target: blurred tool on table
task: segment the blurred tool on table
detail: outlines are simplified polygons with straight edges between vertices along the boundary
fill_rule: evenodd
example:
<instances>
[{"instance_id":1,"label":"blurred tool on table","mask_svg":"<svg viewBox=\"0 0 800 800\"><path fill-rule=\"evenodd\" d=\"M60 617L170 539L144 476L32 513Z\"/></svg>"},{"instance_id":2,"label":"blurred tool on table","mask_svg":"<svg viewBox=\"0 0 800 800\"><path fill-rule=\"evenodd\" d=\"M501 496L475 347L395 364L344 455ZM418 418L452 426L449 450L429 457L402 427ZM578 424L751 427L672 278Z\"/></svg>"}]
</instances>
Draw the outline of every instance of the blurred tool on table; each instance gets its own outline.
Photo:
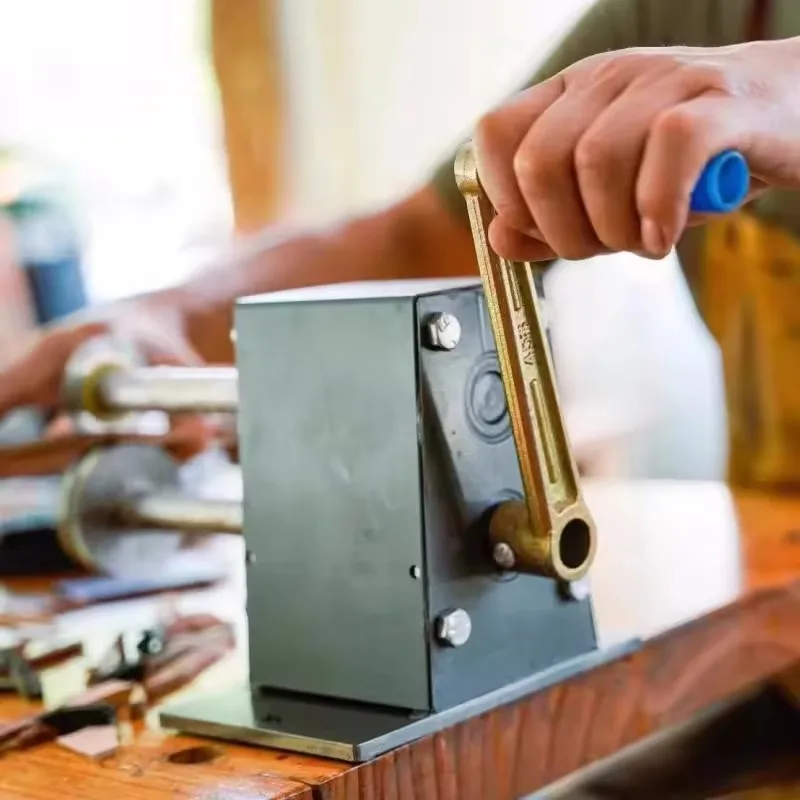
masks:
<instances>
[{"instance_id":1,"label":"blurred tool on table","mask_svg":"<svg viewBox=\"0 0 800 800\"><path fill-rule=\"evenodd\" d=\"M217 599L217 616L179 610L203 605L203 592L186 587L182 594L142 596L138 601L106 598L106 609L101 594L92 598L93 590L84 580L83 601L70 609L68 602L62 608L49 610L41 606L38 619L24 613L26 595L20 591L16 604L5 608L4 620L12 628L0 640L0 701L8 701L13 693L31 704L28 711L0 724L0 755L31 747L86 728L101 725L112 726L111 749L118 745L117 723L142 718L169 697L181 692L191 693L198 680L221 679L223 685L241 674L241 653L237 656L239 619ZM29 594L27 605L36 605L36 594ZM69 617L77 615L84 623L71 624ZM71 581L62 584L68 591ZM215 679L211 668L218 667Z\"/></svg>"}]
</instances>

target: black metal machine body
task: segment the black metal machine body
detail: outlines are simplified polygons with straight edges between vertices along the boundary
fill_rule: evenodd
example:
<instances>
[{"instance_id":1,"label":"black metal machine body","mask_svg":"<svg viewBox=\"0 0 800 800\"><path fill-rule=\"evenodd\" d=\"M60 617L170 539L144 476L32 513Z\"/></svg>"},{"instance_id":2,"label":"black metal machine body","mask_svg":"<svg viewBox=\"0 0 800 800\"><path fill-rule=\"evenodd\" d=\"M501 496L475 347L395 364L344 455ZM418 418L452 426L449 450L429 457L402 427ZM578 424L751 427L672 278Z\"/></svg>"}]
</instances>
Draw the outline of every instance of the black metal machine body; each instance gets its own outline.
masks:
<instances>
[{"instance_id":1,"label":"black metal machine body","mask_svg":"<svg viewBox=\"0 0 800 800\"><path fill-rule=\"evenodd\" d=\"M518 696L608 656L597 651L591 596L578 597L550 578L498 568L488 534L490 513L504 501L522 496L521 479L499 365L481 284L476 281L359 284L298 290L242 300L236 314L240 440L244 488L244 532L248 554L248 606L251 689L166 710L164 724L185 730L358 761Z\"/></svg>"}]
</instances>

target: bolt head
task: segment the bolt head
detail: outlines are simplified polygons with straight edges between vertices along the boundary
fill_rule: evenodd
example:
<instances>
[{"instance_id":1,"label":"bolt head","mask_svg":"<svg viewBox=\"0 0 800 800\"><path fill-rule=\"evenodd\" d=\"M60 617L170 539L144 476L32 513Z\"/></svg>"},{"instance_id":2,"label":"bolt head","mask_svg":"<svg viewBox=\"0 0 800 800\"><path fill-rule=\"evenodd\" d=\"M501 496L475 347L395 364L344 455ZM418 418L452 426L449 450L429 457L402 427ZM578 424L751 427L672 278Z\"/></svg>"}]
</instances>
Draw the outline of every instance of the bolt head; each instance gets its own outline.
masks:
<instances>
[{"instance_id":1,"label":"bolt head","mask_svg":"<svg viewBox=\"0 0 800 800\"><path fill-rule=\"evenodd\" d=\"M471 620L467 612L462 609L456 609L443 614L437 619L436 628L436 633L437 637L442 644L452 647L459 647L466 644L471 634Z\"/></svg>"},{"instance_id":2,"label":"bolt head","mask_svg":"<svg viewBox=\"0 0 800 800\"><path fill-rule=\"evenodd\" d=\"M147 656L154 656L158 655L164 650L165 644L161 635L154 631L147 631L138 645L141 653Z\"/></svg>"},{"instance_id":3,"label":"bolt head","mask_svg":"<svg viewBox=\"0 0 800 800\"><path fill-rule=\"evenodd\" d=\"M461 336L461 326L459 321L454 315L444 312L433 314L429 320L427 326L427 333L429 345L434 348L449 351L453 350L459 343Z\"/></svg>"},{"instance_id":4,"label":"bolt head","mask_svg":"<svg viewBox=\"0 0 800 800\"><path fill-rule=\"evenodd\" d=\"M570 598L575 601L582 601L587 599L590 595L590 586L587 578L581 578L581 579L573 581L567 583L566 588L567 593Z\"/></svg>"},{"instance_id":5,"label":"bolt head","mask_svg":"<svg viewBox=\"0 0 800 800\"><path fill-rule=\"evenodd\" d=\"M507 570L513 569L515 564L515 555L512 548L506 542L500 542L495 544L492 550L492 555L494 562L499 568Z\"/></svg>"}]
</instances>

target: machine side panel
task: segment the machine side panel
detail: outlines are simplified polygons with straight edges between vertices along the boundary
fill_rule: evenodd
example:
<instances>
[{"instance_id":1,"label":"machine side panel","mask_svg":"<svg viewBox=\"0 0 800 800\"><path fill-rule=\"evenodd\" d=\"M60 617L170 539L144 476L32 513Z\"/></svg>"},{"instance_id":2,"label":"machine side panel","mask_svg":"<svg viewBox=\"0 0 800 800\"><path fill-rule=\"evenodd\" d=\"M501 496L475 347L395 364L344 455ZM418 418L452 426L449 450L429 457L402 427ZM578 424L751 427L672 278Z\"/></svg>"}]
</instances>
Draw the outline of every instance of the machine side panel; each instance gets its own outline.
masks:
<instances>
[{"instance_id":1,"label":"machine side panel","mask_svg":"<svg viewBox=\"0 0 800 800\"><path fill-rule=\"evenodd\" d=\"M419 579L422 562L420 476L417 426L416 339L413 297L319 302L249 303L237 307L237 341L240 400L239 431L244 484L244 526L247 550L252 554L248 568L248 606L252 685L414 709L430 707L423 581Z\"/></svg>"},{"instance_id":2,"label":"machine side panel","mask_svg":"<svg viewBox=\"0 0 800 800\"><path fill-rule=\"evenodd\" d=\"M431 621L450 608L467 610L473 627L465 645L455 648L432 645L431 662L434 709L444 709L590 651L596 647L591 601L564 600L554 581L536 576L496 571L487 548L486 516L489 509L502 500L521 496L521 481L491 329L480 289L455 291L419 298L417 310L422 324L431 313L446 312L457 316L462 332L458 346L451 351L419 350L423 441L422 450L429 603Z\"/></svg>"}]
</instances>

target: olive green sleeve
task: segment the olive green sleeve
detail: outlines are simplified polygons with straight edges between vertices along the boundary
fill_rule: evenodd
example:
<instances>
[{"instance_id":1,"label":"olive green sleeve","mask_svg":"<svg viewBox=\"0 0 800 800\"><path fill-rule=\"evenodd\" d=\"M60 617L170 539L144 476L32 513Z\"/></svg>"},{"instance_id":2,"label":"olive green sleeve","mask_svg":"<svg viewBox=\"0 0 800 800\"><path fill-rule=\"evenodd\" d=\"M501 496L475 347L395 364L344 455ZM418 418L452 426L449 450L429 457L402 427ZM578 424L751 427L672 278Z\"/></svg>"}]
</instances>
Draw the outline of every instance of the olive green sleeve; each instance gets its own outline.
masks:
<instances>
[{"instance_id":1,"label":"olive green sleeve","mask_svg":"<svg viewBox=\"0 0 800 800\"><path fill-rule=\"evenodd\" d=\"M676 45L693 46L722 46L742 41L745 35L747 18L752 0L599 0L582 17L527 81L525 87L534 85L557 74L578 61L601 52L636 47L650 47ZM450 154L433 175L433 183L449 209L467 223L465 203L456 186L453 171L454 154Z\"/></svg>"}]
</instances>

